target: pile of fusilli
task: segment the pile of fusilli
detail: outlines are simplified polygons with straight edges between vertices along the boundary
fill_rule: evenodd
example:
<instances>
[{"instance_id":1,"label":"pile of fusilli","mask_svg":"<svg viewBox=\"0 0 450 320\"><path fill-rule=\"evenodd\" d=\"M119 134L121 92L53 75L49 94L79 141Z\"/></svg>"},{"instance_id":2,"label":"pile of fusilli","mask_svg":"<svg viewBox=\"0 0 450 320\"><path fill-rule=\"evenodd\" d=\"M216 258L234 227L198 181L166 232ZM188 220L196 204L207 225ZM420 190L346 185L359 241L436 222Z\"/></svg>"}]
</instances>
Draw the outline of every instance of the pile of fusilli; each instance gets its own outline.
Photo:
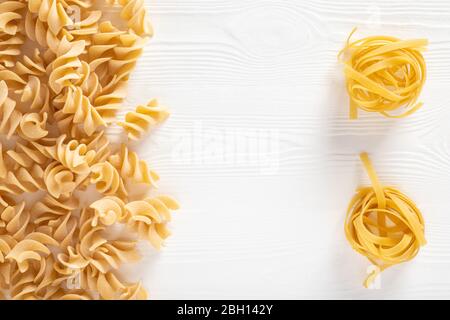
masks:
<instances>
[{"instance_id":1,"label":"pile of fusilli","mask_svg":"<svg viewBox=\"0 0 450 320\"><path fill-rule=\"evenodd\" d=\"M141 239L147 239L158 249L169 234L167 224L170 219L170 211L178 208L176 201L167 196L138 198L130 196L130 186L142 184L152 188L158 177L137 154L124 145L116 146L109 141L103 129L115 121L115 115L125 98L127 82L146 41L153 34L141 0L108 1L107 5L120 7L120 18L124 26L119 29L110 21L102 19L102 12L95 9L95 0L19 0L0 2L0 133L2 137L0 145L0 297L18 299L145 299L148 295L140 283L127 283L116 272L122 263L137 260L136 238L130 238L129 234L113 236L107 229L113 225L124 225ZM130 139L139 139L146 130L167 118L168 112L153 100L126 115L124 122L119 122ZM98 194L97 200L87 205L80 203L79 198L92 185Z\"/></svg>"}]
</instances>

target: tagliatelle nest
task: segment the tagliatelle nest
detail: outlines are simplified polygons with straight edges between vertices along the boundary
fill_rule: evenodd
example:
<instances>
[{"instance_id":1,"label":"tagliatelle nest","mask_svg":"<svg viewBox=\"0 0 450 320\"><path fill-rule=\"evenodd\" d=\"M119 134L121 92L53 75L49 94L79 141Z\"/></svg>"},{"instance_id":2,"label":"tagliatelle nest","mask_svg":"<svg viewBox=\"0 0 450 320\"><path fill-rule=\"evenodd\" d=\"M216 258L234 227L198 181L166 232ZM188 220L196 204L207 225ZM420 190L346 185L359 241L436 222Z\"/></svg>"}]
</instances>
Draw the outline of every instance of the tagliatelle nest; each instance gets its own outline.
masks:
<instances>
[{"instance_id":1,"label":"tagliatelle nest","mask_svg":"<svg viewBox=\"0 0 450 320\"><path fill-rule=\"evenodd\" d=\"M339 54L339 58L344 64L347 91L350 99L350 118L356 120L359 108L368 112L377 112L387 117L394 118L399 118L407 116L418 110L423 104L416 102L422 90L426 77L426 66L422 53L429 42L425 39L401 40L397 38L388 36L373 36L351 42L350 38L356 30L356 27L348 38L345 46ZM406 109L398 113L394 112L403 107Z\"/></svg>"},{"instance_id":2,"label":"tagliatelle nest","mask_svg":"<svg viewBox=\"0 0 450 320\"><path fill-rule=\"evenodd\" d=\"M345 223L345 233L348 241L354 250L365 256L377 267L365 280L364 284L367 288L380 272L393 265L411 260L417 255L421 246L426 244L424 233L424 222L421 213L412 200L396 188L381 185L366 152L360 156L372 183L372 186L359 188L349 205Z\"/></svg>"}]
</instances>

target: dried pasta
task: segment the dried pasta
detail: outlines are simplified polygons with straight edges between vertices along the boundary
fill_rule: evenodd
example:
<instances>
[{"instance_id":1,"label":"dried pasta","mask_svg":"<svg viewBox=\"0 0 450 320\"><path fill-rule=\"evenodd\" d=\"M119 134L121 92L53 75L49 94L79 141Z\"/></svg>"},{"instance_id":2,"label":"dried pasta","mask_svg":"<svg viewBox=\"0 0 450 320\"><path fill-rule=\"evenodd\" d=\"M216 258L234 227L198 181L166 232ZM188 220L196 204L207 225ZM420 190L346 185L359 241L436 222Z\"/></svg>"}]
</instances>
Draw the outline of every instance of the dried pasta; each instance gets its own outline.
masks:
<instances>
[{"instance_id":1,"label":"dried pasta","mask_svg":"<svg viewBox=\"0 0 450 320\"><path fill-rule=\"evenodd\" d=\"M178 209L178 205L176 201L167 196L160 196L152 199L149 198L141 201L130 202L124 206L128 214L126 218L129 226L138 233L141 238L149 241L155 248L160 249L164 240L171 234L167 228L167 222L171 220L170 211Z\"/></svg>"},{"instance_id":2,"label":"dried pasta","mask_svg":"<svg viewBox=\"0 0 450 320\"><path fill-rule=\"evenodd\" d=\"M421 213L412 200L401 192L397 188L380 184L378 178L366 153L362 153L360 156L373 186L359 188L350 203L348 209L345 224L345 233L348 241L354 250L365 256L377 267L368 276L364 283L365 288L370 285L380 272L391 266L413 259L419 251L420 247L426 244L424 233L424 221Z\"/></svg>"},{"instance_id":3,"label":"dried pasta","mask_svg":"<svg viewBox=\"0 0 450 320\"><path fill-rule=\"evenodd\" d=\"M158 101L156 99L152 99L147 105L141 105L137 106L134 112L130 112L126 114L124 122L119 123L128 133L128 137L133 140L138 140L142 136L145 131L149 130L149 128L155 125L164 121L168 116L168 112L165 108L158 105Z\"/></svg>"},{"instance_id":4,"label":"dried pasta","mask_svg":"<svg viewBox=\"0 0 450 320\"><path fill-rule=\"evenodd\" d=\"M178 204L172 197L151 194L159 177L150 166L125 144L119 145L110 141L105 131L108 126L117 124L123 127L130 139L138 140L148 129L168 118L168 111L153 100L146 105L140 105L120 122L116 117L117 111L122 108L129 78L148 39L154 33L141 0L108 0L106 5L119 5L118 19L122 19L121 28L105 18L94 0L12 0L0 2L0 299L65 300L116 299L131 300L148 298L148 294L141 282L129 282L120 273L120 265L139 260L137 244L140 239L148 240L155 249L160 249L169 234L168 226L172 211L178 209ZM125 233L108 232L116 225L123 225ZM135 184L141 184L138 196L133 190ZM78 14L72 15L75 6Z\"/></svg>"},{"instance_id":5,"label":"dried pasta","mask_svg":"<svg viewBox=\"0 0 450 320\"><path fill-rule=\"evenodd\" d=\"M408 116L418 110L422 105L418 100L426 79L426 65L422 54L428 43L427 39L402 40L391 36L373 36L350 42L350 38L356 30L356 27L351 33L344 48L339 54L339 58L344 64L347 91L350 99L350 119L357 119L359 108L367 112L377 112L388 118L400 118ZM406 107L403 111L395 113L402 107Z\"/></svg>"}]
</instances>

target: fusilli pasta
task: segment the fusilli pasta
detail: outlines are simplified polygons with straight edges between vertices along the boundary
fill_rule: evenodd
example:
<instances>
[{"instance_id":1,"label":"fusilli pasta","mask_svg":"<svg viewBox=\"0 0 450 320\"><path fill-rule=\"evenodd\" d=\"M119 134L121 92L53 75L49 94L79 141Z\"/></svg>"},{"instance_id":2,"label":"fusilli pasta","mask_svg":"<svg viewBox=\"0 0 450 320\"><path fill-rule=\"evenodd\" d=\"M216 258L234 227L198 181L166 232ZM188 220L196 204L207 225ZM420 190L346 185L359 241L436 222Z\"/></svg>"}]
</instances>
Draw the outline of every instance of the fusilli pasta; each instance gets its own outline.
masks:
<instances>
[{"instance_id":1,"label":"fusilli pasta","mask_svg":"<svg viewBox=\"0 0 450 320\"><path fill-rule=\"evenodd\" d=\"M134 112L127 113L125 117L125 121L119 123L127 132L130 139L134 140L138 140L142 136L144 132L148 130L155 125L160 123L167 119L169 114L166 108L159 106L158 101L154 99L149 101L147 105L141 105L137 106Z\"/></svg>"},{"instance_id":2,"label":"fusilli pasta","mask_svg":"<svg viewBox=\"0 0 450 320\"><path fill-rule=\"evenodd\" d=\"M137 241L145 238L156 248L160 248L169 231L167 225L171 216L170 211L178 208L177 202L168 196L143 196L142 187L147 193L159 178L146 162L124 144L120 145L111 142L105 130L109 125L120 124L131 139L138 139L149 129L167 118L168 112L154 100L145 105L139 105L134 112L126 114L124 121L118 121L115 116L125 100L128 81L147 40L153 33L142 0L119 0L120 11L117 18L124 20L121 28L106 19L93 0L13 0L0 2L0 299L46 299L69 300L112 299L147 299L148 295L141 282L130 283L123 279L118 272L122 264L138 260ZM109 232L116 225L122 225L127 235ZM133 184L141 184L139 196L133 189Z\"/></svg>"}]
</instances>

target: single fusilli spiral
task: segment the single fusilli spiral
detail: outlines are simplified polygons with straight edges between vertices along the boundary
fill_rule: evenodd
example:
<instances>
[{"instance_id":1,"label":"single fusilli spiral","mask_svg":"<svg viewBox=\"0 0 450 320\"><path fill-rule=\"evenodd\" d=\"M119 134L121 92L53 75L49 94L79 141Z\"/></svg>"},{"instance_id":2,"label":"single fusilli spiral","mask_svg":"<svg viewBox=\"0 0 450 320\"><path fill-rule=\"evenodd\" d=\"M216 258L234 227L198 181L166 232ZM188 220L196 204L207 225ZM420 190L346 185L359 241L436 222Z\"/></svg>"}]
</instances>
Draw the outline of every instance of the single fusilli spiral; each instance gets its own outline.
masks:
<instances>
[{"instance_id":1,"label":"single fusilli spiral","mask_svg":"<svg viewBox=\"0 0 450 320\"><path fill-rule=\"evenodd\" d=\"M92 105L88 97L84 96L81 87L71 87L67 89L65 99L66 103L64 105L63 109L55 113L55 118L58 120L68 116L71 122L75 124L82 124L83 128L87 135L92 135L99 127L107 125L106 123L95 108Z\"/></svg>"},{"instance_id":2,"label":"single fusilli spiral","mask_svg":"<svg viewBox=\"0 0 450 320\"><path fill-rule=\"evenodd\" d=\"M127 219L128 226L137 233L141 238L149 241L155 248L160 249L164 240L171 234L167 228L167 224L171 219L170 210L177 210L179 207L178 203L173 199L167 196L159 196L154 198L150 198L140 201L134 201L125 205L128 214Z\"/></svg>"},{"instance_id":3,"label":"single fusilli spiral","mask_svg":"<svg viewBox=\"0 0 450 320\"><path fill-rule=\"evenodd\" d=\"M58 162L54 161L45 169L44 176L44 180L48 191L53 197L58 198L61 196L70 196L77 186L79 182L76 175L70 170Z\"/></svg>"},{"instance_id":4,"label":"single fusilli spiral","mask_svg":"<svg viewBox=\"0 0 450 320\"><path fill-rule=\"evenodd\" d=\"M13 195L18 195L24 193L29 193L34 192L45 189L45 186L42 179L44 172L39 165L33 164L30 168L26 168L20 167L14 171L8 171L6 178L0 180L1 183L0 190Z\"/></svg>"},{"instance_id":5,"label":"single fusilli spiral","mask_svg":"<svg viewBox=\"0 0 450 320\"><path fill-rule=\"evenodd\" d=\"M1 117L0 126L0 133L6 134L9 139L16 131L19 126L22 117L22 113L16 109L16 102L8 97L8 87L5 81L1 80L0 83L0 119Z\"/></svg>"},{"instance_id":6,"label":"single fusilli spiral","mask_svg":"<svg viewBox=\"0 0 450 320\"><path fill-rule=\"evenodd\" d=\"M29 76L28 81L24 88L16 91L21 97L20 103L27 109L30 110L34 110L41 113L46 112L51 112L49 100L51 95L47 86L43 84L37 76Z\"/></svg>"},{"instance_id":7,"label":"single fusilli spiral","mask_svg":"<svg viewBox=\"0 0 450 320\"><path fill-rule=\"evenodd\" d=\"M44 147L44 153L50 158L56 160L76 174L88 174L90 171L90 166L97 153L93 150L89 150L87 146L81 143L77 140L72 140L65 142L67 136L64 135L57 139L54 145L50 146Z\"/></svg>"},{"instance_id":8,"label":"single fusilli spiral","mask_svg":"<svg viewBox=\"0 0 450 320\"><path fill-rule=\"evenodd\" d=\"M27 144L18 142L14 149L9 149L11 150L6 151L8 158L15 162L14 167L18 168L18 166L29 168L36 164L41 166L48 162L48 158L44 155L38 150L34 148L34 141L31 141L32 145Z\"/></svg>"},{"instance_id":9,"label":"single fusilli spiral","mask_svg":"<svg viewBox=\"0 0 450 320\"><path fill-rule=\"evenodd\" d=\"M58 34L64 27L73 25L73 22L70 18L63 6L64 2L60 0L28 0L28 7L30 12L38 14L39 20L48 24L49 29L54 35L58 35Z\"/></svg>"},{"instance_id":10,"label":"single fusilli spiral","mask_svg":"<svg viewBox=\"0 0 450 320\"><path fill-rule=\"evenodd\" d=\"M8 254L5 259L10 259L15 261L19 268L20 272L25 272L29 268L30 264L33 260L39 261L50 254L49 246L58 246L58 244L55 240L48 236L42 233L33 232L27 235L27 237L16 244Z\"/></svg>"},{"instance_id":11,"label":"single fusilli spiral","mask_svg":"<svg viewBox=\"0 0 450 320\"><path fill-rule=\"evenodd\" d=\"M30 212L33 217L33 222L39 224L42 219L52 219L67 215L72 213L72 211L78 208L79 202L74 198L66 198L56 199L48 194L34 204L30 210Z\"/></svg>"},{"instance_id":12,"label":"single fusilli spiral","mask_svg":"<svg viewBox=\"0 0 450 320\"><path fill-rule=\"evenodd\" d=\"M113 196L106 196L101 199L94 202L89 206L94 210L94 214L91 223L92 226L95 227L100 224L107 226L114 224L116 222L122 222L125 218L126 214L124 202L120 198Z\"/></svg>"},{"instance_id":13,"label":"single fusilli spiral","mask_svg":"<svg viewBox=\"0 0 450 320\"><path fill-rule=\"evenodd\" d=\"M158 102L155 98L147 103L147 105L140 105L136 107L135 111L127 113L124 122L119 122L118 124L123 127L128 134L128 137L133 140L137 140L141 138L144 133L154 126L166 120L169 115L169 113L166 108L159 106Z\"/></svg>"},{"instance_id":14,"label":"single fusilli spiral","mask_svg":"<svg viewBox=\"0 0 450 320\"><path fill-rule=\"evenodd\" d=\"M55 94L59 94L63 89L72 85L72 81L79 80L80 76L77 72L77 68L81 67L81 63L79 57L85 49L85 42L83 41L69 42L65 36L59 44L56 59L52 63L49 78L49 85Z\"/></svg>"},{"instance_id":15,"label":"single fusilli spiral","mask_svg":"<svg viewBox=\"0 0 450 320\"><path fill-rule=\"evenodd\" d=\"M22 116L19 125L20 130L19 132L20 136L27 140L32 141L36 140L41 139L47 136L48 132L46 129L48 116L46 112L41 114L37 113L27 113Z\"/></svg>"},{"instance_id":16,"label":"single fusilli spiral","mask_svg":"<svg viewBox=\"0 0 450 320\"><path fill-rule=\"evenodd\" d=\"M0 230L4 229L2 233L7 233L11 234L14 239L18 241L22 240L26 236L27 232L28 225L30 221L30 214L25 208L25 204L26 203L22 202L13 206L9 206L3 209L0 214Z\"/></svg>"},{"instance_id":17,"label":"single fusilli spiral","mask_svg":"<svg viewBox=\"0 0 450 320\"><path fill-rule=\"evenodd\" d=\"M128 178L132 179L136 183L143 183L151 185L155 185L156 181L160 178L157 174L149 169L147 164L144 160L140 159L135 152L131 151L122 143L121 148L119 153L110 156L108 161L118 170L123 178Z\"/></svg>"},{"instance_id":18,"label":"single fusilli spiral","mask_svg":"<svg viewBox=\"0 0 450 320\"><path fill-rule=\"evenodd\" d=\"M32 75L38 77L43 77L46 73L46 69L47 65L41 56L39 49L35 48L34 52L32 57L25 55L20 60L16 62L14 70L16 74L22 76L26 75L27 77Z\"/></svg>"},{"instance_id":19,"label":"single fusilli spiral","mask_svg":"<svg viewBox=\"0 0 450 320\"><path fill-rule=\"evenodd\" d=\"M21 32L22 9L26 6L22 1L6 1L1 3L0 4L0 67L13 67L17 58L21 52L20 47L24 42L24 38Z\"/></svg>"},{"instance_id":20,"label":"single fusilli spiral","mask_svg":"<svg viewBox=\"0 0 450 320\"><path fill-rule=\"evenodd\" d=\"M95 164L91 168L91 183L95 184L98 191L106 195L114 195L116 194L123 198L127 196L127 192L125 188L123 180L120 175L116 168L110 164L110 163L106 161L104 162Z\"/></svg>"},{"instance_id":21,"label":"single fusilli spiral","mask_svg":"<svg viewBox=\"0 0 450 320\"><path fill-rule=\"evenodd\" d=\"M100 226L92 227L92 220L88 219L82 226L80 230L80 241L78 250L82 257L88 261L90 266L103 273L119 268L122 263L135 261L139 259L139 255L136 248L137 241L127 240L121 240L107 241L102 235L105 228Z\"/></svg>"},{"instance_id":22,"label":"single fusilli spiral","mask_svg":"<svg viewBox=\"0 0 450 320\"><path fill-rule=\"evenodd\" d=\"M131 284L120 280L113 272L102 273L94 268L87 267L81 274L81 279L82 287L86 289L93 290L99 293L101 299L110 300L120 299L121 300L144 300L148 298L148 295L146 291L142 286L140 282Z\"/></svg>"}]
</instances>

